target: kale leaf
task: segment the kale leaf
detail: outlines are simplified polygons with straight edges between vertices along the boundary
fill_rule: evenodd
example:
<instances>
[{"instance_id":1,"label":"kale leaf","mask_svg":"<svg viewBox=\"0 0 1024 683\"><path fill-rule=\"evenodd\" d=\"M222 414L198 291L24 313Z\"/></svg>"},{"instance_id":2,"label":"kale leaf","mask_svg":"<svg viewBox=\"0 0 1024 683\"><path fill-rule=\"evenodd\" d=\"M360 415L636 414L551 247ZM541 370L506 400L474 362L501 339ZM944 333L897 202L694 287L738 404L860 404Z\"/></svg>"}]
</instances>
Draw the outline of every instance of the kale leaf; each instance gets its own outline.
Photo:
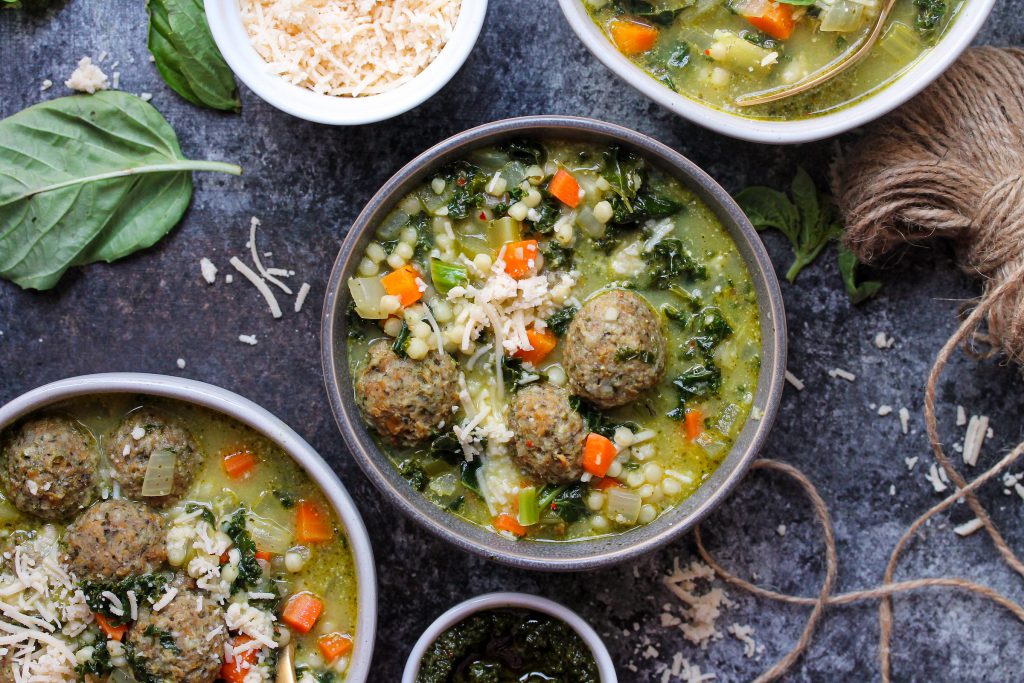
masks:
<instances>
[{"instance_id":1,"label":"kale leaf","mask_svg":"<svg viewBox=\"0 0 1024 683\"><path fill-rule=\"evenodd\" d=\"M498 146L499 150L507 155L513 160L530 165L543 166L547 158L546 152L544 148L540 143L527 139L515 139Z\"/></svg>"},{"instance_id":2,"label":"kale leaf","mask_svg":"<svg viewBox=\"0 0 1024 683\"><path fill-rule=\"evenodd\" d=\"M562 488L562 491L557 494L551 504L551 509L566 523L571 524L588 516L589 512L586 503L588 488L587 484L580 482Z\"/></svg>"},{"instance_id":3,"label":"kale leaf","mask_svg":"<svg viewBox=\"0 0 1024 683\"><path fill-rule=\"evenodd\" d=\"M421 466L411 459L406 459L398 467L399 474L408 481L414 489L421 492L425 490L429 482L429 477Z\"/></svg>"},{"instance_id":4,"label":"kale leaf","mask_svg":"<svg viewBox=\"0 0 1024 683\"><path fill-rule=\"evenodd\" d=\"M852 303L856 305L876 295L882 286L881 281L867 281L857 284L856 272L859 262L855 254L843 244L839 243L838 263L845 289Z\"/></svg>"},{"instance_id":5,"label":"kale leaf","mask_svg":"<svg viewBox=\"0 0 1024 683\"><path fill-rule=\"evenodd\" d=\"M635 432L641 430L638 424L631 422L615 422L609 419L595 406L577 396L570 396L569 401L570 405L584 420L589 431L602 435L609 439L613 438L616 430L621 427L626 427Z\"/></svg>"},{"instance_id":6,"label":"kale leaf","mask_svg":"<svg viewBox=\"0 0 1024 683\"><path fill-rule=\"evenodd\" d=\"M628 347L618 349L615 354L615 360L621 362L632 360L638 360L647 364L653 364L655 361L655 356L651 351Z\"/></svg>"},{"instance_id":7,"label":"kale leaf","mask_svg":"<svg viewBox=\"0 0 1024 683\"><path fill-rule=\"evenodd\" d=\"M480 168L468 162L461 161L450 164L443 169L440 175L444 180L454 188L453 194L447 206L448 210L448 217L453 220L461 220L467 218L472 210L484 204L486 200L484 190L489 177Z\"/></svg>"},{"instance_id":8,"label":"kale leaf","mask_svg":"<svg viewBox=\"0 0 1024 683\"><path fill-rule=\"evenodd\" d=\"M645 257L649 267L647 273L650 279L645 287L662 290L667 289L682 279L693 279L702 280L707 278L707 268L695 259L689 251L683 247L681 240L674 238L670 238L659 241Z\"/></svg>"},{"instance_id":9,"label":"kale leaf","mask_svg":"<svg viewBox=\"0 0 1024 683\"><path fill-rule=\"evenodd\" d=\"M216 520L214 514L209 506L197 503L187 503L185 509L186 513L200 512L199 517L208 523L212 527L216 527Z\"/></svg>"},{"instance_id":10,"label":"kale leaf","mask_svg":"<svg viewBox=\"0 0 1024 683\"><path fill-rule=\"evenodd\" d=\"M570 305L559 309L549 317L546 321L548 327L556 336L561 337L567 332L568 328L578 311L578 307Z\"/></svg>"},{"instance_id":11,"label":"kale leaf","mask_svg":"<svg viewBox=\"0 0 1024 683\"><path fill-rule=\"evenodd\" d=\"M481 498L483 497L478 480L478 473L481 466L480 458L476 458L472 461L463 460L460 465L461 479L461 483L467 490L471 491Z\"/></svg>"},{"instance_id":12,"label":"kale leaf","mask_svg":"<svg viewBox=\"0 0 1024 683\"><path fill-rule=\"evenodd\" d=\"M256 545L247 529L247 512L245 508L238 508L227 522L222 523L223 529L240 553L240 559L238 565L238 575L232 585L232 591L243 590L250 586L255 586L261 579L262 571L256 558Z\"/></svg>"},{"instance_id":13,"label":"kale leaf","mask_svg":"<svg viewBox=\"0 0 1024 683\"><path fill-rule=\"evenodd\" d=\"M298 501L298 499L293 493L278 489L274 489L273 494L278 500L283 508L288 509L292 509Z\"/></svg>"},{"instance_id":14,"label":"kale leaf","mask_svg":"<svg viewBox=\"0 0 1024 683\"><path fill-rule=\"evenodd\" d=\"M113 668L109 651L107 648L107 640L104 638L100 638L94 643L92 656L86 661L76 666L75 670L81 677L90 676L95 676L102 677L107 675L111 672Z\"/></svg>"},{"instance_id":15,"label":"kale leaf","mask_svg":"<svg viewBox=\"0 0 1024 683\"><path fill-rule=\"evenodd\" d=\"M946 14L947 10L947 3L943 0L914 0L914 5L918 11L914 24L916 29L927 37L931 37L935 30L939 25Z\"/></svg>"},{"instance_id":16,"label":"kale leaf","mask_svg":"<svg viewBox=\"0 0 1024 683\"><path fill-rule=\"evenodd\" d=\"M168 631L159 628L151 624L143 631L144 635L153 638L157 640L162 648L169 650L176 654L181 654L181 650L176 643L172 634Z\"/></svg>"},{"instance_id":17,"label":"kale leaf","mask_svg":"<svg viewBox=\"0 0 1024 683\"><path fill-rule=\"evenodd\" d=\"M412 337L411 332L406 321L403 319L401 330L392 345L392 351L401 358L408 358L407 349Z\"/></svg>"},{"instance_id":18,"label":"kale leaf","mask_svg":"<svg viewBox=\"0 0 1024 683\"><path fill-rule=\"evenodd\" d=\"M555 242L551 241L546 245L542 251L545 262L545 270L562 270L566 271L571 270L574 266L574 252L571 248L565 247Z\"/></svg>"}]
</instances>

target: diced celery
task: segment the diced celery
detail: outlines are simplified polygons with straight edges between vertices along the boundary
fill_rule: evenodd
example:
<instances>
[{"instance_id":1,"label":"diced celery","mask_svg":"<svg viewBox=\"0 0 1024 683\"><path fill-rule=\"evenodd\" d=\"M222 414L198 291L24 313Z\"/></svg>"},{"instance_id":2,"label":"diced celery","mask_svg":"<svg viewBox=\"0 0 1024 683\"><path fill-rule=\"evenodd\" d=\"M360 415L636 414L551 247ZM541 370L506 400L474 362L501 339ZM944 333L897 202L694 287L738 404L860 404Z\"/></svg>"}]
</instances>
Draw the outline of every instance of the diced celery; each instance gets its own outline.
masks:
<instances>
[{"instance_id":1,"label":"diced celery","mask_svg":"<svg viewBox=\"0 0 1024 683\"><path fill-rule=\"evenodd\" d=\"M740 72L748 72L752 70L763 72L769 70L774 63L771 57L772 51L766 49L752 43L732 31L722 30L716 30L713 35L713 41L707 53L716 63Z\"/></svg>"},{"instance_id":2,"label":"diced celery","mask_svg":"<svg viewBox=\"0 0 1024 683\"><path fill-rule=\"evenodd\" d=\"M457 239L457 246L459 251L471 259L480 254L486 254L490 256L494 255L494 249L491 248L487 241L480 237L475 235L459 235Z\"/></svg>"},{"instance_id":3,"label":"diced celery","mask_svg":"<svg viewBox=\"0 0 1024 683\"><path fill-rule=\"evenodd\" d=\"M487 236L488 242L494 251L509 243L520 241L521 237L521 223L513 218L508 216L491 221L488 229Z\"/></svg>"},{"instance_id":4,"label":"diced celery","mask_svg":"<svg viewBox=\"0 0 1024 683\"><path fill-rule=\"evenodd\" d=\"M405 226L409 219L411 214L400 208L391 212L381 223L377 233L380 239L384 241L397 239L401 229Z\"/></svg>"},{"instance_id":5,"label":"diced celery","mask_svg":"<svg viewBox=\"0 0 1024 683\"><path fill-rule=\"evenodd\" d=\"M895 21L885 31L879 43L879 48L887 53L901 64L906 64L918 55L921 47L921 42L918 32L904 23Z\"/></svg>"},{"instance_id":6,"label":"diced celery","mask_svg":"<svg viewBox=\"0 0 1024 683\"><path fill-rule=\"evenodd\" d=\"M521 489L519 493L519 508L518 519L520 524L524 526L530 526L538 523L540 514L537 491L536 487L530 486Z\"/></svg>"},{"instance_id":7,"label":"diced celery","mask_svg":"<svg viewBox=\"0 0 1024 683\"><path fill-rule=\"evenodd\" d=\"M444 296L454 287L465 284L468 280L468 272L466 267L462 265L449 263L437 258L431 258L431 279L436 290Z\"/></svg>"}]
</instances>

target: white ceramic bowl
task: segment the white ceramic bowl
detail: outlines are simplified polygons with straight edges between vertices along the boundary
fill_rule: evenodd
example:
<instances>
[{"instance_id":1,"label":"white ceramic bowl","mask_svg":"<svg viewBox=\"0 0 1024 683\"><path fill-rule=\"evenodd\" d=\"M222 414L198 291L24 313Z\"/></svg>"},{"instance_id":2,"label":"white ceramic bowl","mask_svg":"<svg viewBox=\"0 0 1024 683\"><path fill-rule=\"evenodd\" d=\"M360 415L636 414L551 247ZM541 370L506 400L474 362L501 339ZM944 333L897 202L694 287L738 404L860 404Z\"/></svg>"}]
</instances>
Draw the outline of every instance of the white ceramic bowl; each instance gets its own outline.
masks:
<instances>
[{"instance_id":1,"label":"white ceramic bowl","mask_svg":"<svg viewBox=\"0 0 1024 683\"><path fill-rule=\"evenodd\" d=\"M214 40L228 64L240 80L261 98L280 110L306 120L333 125L361 125L395 117L417 106L438 92L462 66L476 43L486 14L487 0L464 0L452 36L439 55L426 69L411 80L395 89L381 94L362 97L338 97L318 94L308 89L292 84L269 72L267 65L254 48L241 20L238 0L205 0L205 10Z\"/></svg>"},{"instance_id":2,"label":"white ceramic bowl","mask_svg":"<svg viewBox=\"0 0 1024 683\"><path fill-rule=\"evenodd\" d=\"M531 610L554 617L568 624L582 639L594 655L602 683L617 683L618 679L611 658L605 645L593 628L574 612L563 606L546 598L528 594L511 592L502 592L482 595L456 605L437 618L426 630L415 644L409 657L402 678L402 683L414 683L419 670L422 657L433 642L448 629L475 613L495 609L507 608Z\"/></svg>"},{"instance_id":3,"label":"white ceramic bowl","mask_svg":"<svg viewBox=\"0 0 1024 683\"><path fill-rule=\"evenodd\" d=\"M909 100L942 74L971 42L990 13L996 0L967 0L940 41L930 50L887 86L853 104L835 112L811 118L789 121L772 121L749 118L722 111L672 91L656 80L618 51L588 14L581 0L559 0L562 10L576 34L596 57L626 82L650 98L686 119L722 134L759 143L788 144L809 142L837 135L869 122L889 112Z\"/></svg>"},{"instance_id":4,"label":"white ceramic bowl","mask_svg":"<svg viewBox=\"0 0 1024 683\"><path fill-rule=\"evenodd\" d=\"M201 406L226 415L253 429L275 443L293 458L323 491L346 531L355 564L357 579L357 622L353 655L345 683L363 683L368 680L375 639L377 615L377 588L373 554L366 528L352 500L339 479L312 447L295 432L272 414L249 400L226 390L197 381L167 376L132 373L110 373L75 377L48 384L26 393L0 408L0 431L31 412L74 397L110 394L139 394L163 397Z\"/></svg>"}]
</instances>

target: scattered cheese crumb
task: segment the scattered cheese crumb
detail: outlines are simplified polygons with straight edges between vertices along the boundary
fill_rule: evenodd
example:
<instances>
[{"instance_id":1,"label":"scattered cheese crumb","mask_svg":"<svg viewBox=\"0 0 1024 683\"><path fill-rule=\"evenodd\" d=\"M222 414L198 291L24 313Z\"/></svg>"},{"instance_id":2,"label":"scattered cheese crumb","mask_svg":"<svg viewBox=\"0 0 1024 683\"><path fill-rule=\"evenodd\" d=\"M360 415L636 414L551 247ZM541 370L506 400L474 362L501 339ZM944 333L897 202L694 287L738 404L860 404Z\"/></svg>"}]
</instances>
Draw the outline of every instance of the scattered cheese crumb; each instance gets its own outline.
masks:
<instances>
[{"instance_id":1,"label":"scattered cheese crumb","mask_svg":"<svg viewBox=\"0 0 1024 683\"><path fill-rule=\"evenodd\" d=\"M892 348L895 342L894 338L889 336L884 332L878 332L874 338L874 343L877 348L884 349Z\"/></svg>"},{"instance_id":2,"label":"scattered cheese crumb","mask_svg":"<svg viewBox=\"0 0 1024 683\"><path fill-rule=\"evenodd\" d=\"M232 257L230 262L233 267L254 285L266 301L274 318L279 318L283 315L280 307L274 294L263 280L237 257Z\"/></svg>"},{"instance_id":3,"label":"scattered cheese crumb","mask_svg":"<svg viewBox=\"0 0 1024 683\"><path fill-rule=\"evenodd\" d=\"M229 273L227 274L226 274L224 279L226 284L231 284L233 281L233 275Z\"/></svg>"},{"instance_id":4,"label":"scattered cheese crumb","mask_svg":"<svg viewBox=\"0 0 1024 683\"><path fill-rule=\"evenodd\" d=\"M49 79L44 79L41 84L40 89L41 91L45 91L50 89L53 85L53 81Z\"/></svg>"},{"instance_id":5,"label":"scattered cheese crumb","mask_svg":"<svg viewBox=\"0 0 1024 683\"><path fill-rule=\"evenodd\" d=\"M85 56L78 63L77 67L65 83L66 87L74 90L91 94L101 90L109 89L109 84L107 76L97 65L93 64L90 57Z\"/></svg>"},{"instance_id":6,"label":"scattered cheese crumb","mask_svg":"<svg viewBox=\"0 0 1024 683\"><path fill-rule=\"evenodd\" d=\"M257 339L255 335L239 335L238 340L243 343L253 346L257 344Z\"/></svg>"},{"instance_id":7,"label":"scattered cheese crumb","mask_svg":"<svg viewBox=\"0 0 1024 683\"><path fill-rule=\"evenodd\" d=\"M835 368L830 370L828 374L833 378L842 379L853 383L856 379L856 375L848 371L841 368Z\"/></svg>"},{"instance_id":8,"label":"scattered cheese crumb","mask_svg":"<svg viewBox=\"0 0 1024 683\"><path fill-rule=\"evenodd\" d=\"M779 536L785 536L786 532L786 526L785 524L781 524L777 527L776 532L777 532Z\"/></svg>"},{"instance_id":9,"label":"scattered cheese crumb","mask_svg":"<svg viewBox=\"0 0 1024 683\"><path fill-rule=\"evenodd\" d=\"M904 460L909 472L912 471L920 459L916 456L913 457L905 457Z\"/></svg>"},{"instance_id":10,"label":"scattered cheese crumb","mask_svg":"<svg viewBox=\"0 0 1024 683\"><path fill-rule=\"evenodd\" d=\"M309 293L311 288L309 284L304 281L298 292L294 305L294 310L297 314L300 312ZM443 349L443 345L439 347Z\"/></svg>"},{"instance_id":11,"label":"scattered cheese crumb","mask_svg":"<svg viewBox=\"0 0 1024 683\"><path fill-rule=\"evenodd\" d=\"M785 372L785 378L793 387L799 391L802 391L805 387L805 383L797 377L787 369Z\"/></svg>"},{"instance_id":12,"label":"scattered cheese crumb","mask_svg":"<svg viewBox=\"0 0 1024 683\"><path fill-rule=\"evenodd\" d=\"M966 537L976 532L982 528L983 524L981 520L977 518L973 518L972 520L959 525L954 528L954 532L961 537Z\"/></svg>"},{"instance_id":13,"label":"scattered cheese crumb","mask_svg":"<svg viewBox=\"0 0 1024 683\"><path fill-rule=\"evenodd\" d=\"M178 358L176 362L178 368L183 370L186 366L186 361L182 358Z\"/></svg>"},{"instance_id":14,"label":"scattered cheese crumb","mask_svg":"<svg viewBox=\"0 0 1024 683\"><path fill-rule=\"evenodd\" d=\"M757 654L758 648L757 644L753 638L754 628L748 625L732 624L727 627L727 631L743 644L744 648L744 656L748 658L752 658Z\"/></svg>"},{"instance_id":15,"label":"scattered cheese crumb","mask_svg":"<svg viewBox=\"0 0 1024 683\"><path fill-rule=\"evenodd\" d=\"M685 639L703 648L712 640L720 640L724 635L715 628L715 622L720 615L723 608L733 605L722 588L712 587L702 594L697 594L698 582L710 583L715 576L714 572L709 566L694 560L685 570L679 567L678 558L674 558L673 572L663 578L663 583L685 606L682 611L685 620L678 625Z\"/></svg>"},{"instance_id":16,"label":"scattered cheese crumb","mask_svg":"<svg viewBox=\"0 0 1024 683\"><path fill-rule=\"evenodd\" d=\"M935 492L944 492L948 487L943 481L936 464L933 463L925 477L931 484Z\"/></svg>"},{"instance_id":17,"label":"scattered cheese crumb","mask_svg":"<svg viewBox=\"0 0 1024 683\"><path fill-rule=\"evenodd\" d=\"M909 424L910 414L908 409L902 406L899 410L898 414L901 425L901 429L903 434L905 435L909 433Z\"/></svg>"},{"instance_id":18,"label":"scattered cheese crumb","mask_svg":"<svg viewBox=\"0 0 1024 683\"><path fill-rule=\"evenodd\" d=\"M149 102L151 101L153 97L152 93L146 92L142 92L139 96L142 101L145 102Z\"/></svg>"},{"instance_id":19,"label":"scattered cheese crumb","mask_svg":"<svg viewBox=\"0 0 1024 683\"><path fill-rule=\"evenodd\" d=\"M894 496L896 493L896 488L894 484L890 484L889 491L890 496Z\"/></svg>"},{"instance_id":20,"label":"scattered cheese crumb","mask_svg":"<svg viewBox=\"0 0 1024 683\"><path fill-rule=\"evenodd\" d=\"M119 85L120 75L120 71L115 71L112 73L111 84L112 89L118 89Z\"/></svg>"},{"instance_id":21,"label":"scattered cheese crumb","mask_svg":"<svg viewBox=\"0 0 1024 683\"><path fill-rule=\"evenodd\" d=\"M966 412L963 406L957 404L956 411L956 426L962 426L967 424L967 419Z\"/></svg>"},{"instance_id":22,"label":"scattered cheese crumb","mask_svg":"<svg viewBox=\"0 0 1024 683\"><path fill-rule=\"evenodd\" d=\"M877 414L880 416L889 416L892 412L892 406L888 405L882 405L878 407Z\"/></svg>"},{"instance_id":23,"label":"scattered cheese crumb","mask_svg":"<svg viewBox=\"0 0 1024 683\"><path fill-rule=\"evenodd\" d=\"M213 285L216 281L216 277L218 270L214 264L209 259L204 257L200 261L201 274L203 278L207 283Z\"/></svg>"},{"instance_id":24,"label":"scattered cheese crumb","mask_svg":"<svg viewBox=\"0 0 1024 683\"><path fill-rule=\"evenodd\" d=\"M986 416L971 416L967 428L963 446L962 458L964 463L970 466L975 466L983 444L988 434L989 428L989 418Z\"/></svg>"}]
</instances>

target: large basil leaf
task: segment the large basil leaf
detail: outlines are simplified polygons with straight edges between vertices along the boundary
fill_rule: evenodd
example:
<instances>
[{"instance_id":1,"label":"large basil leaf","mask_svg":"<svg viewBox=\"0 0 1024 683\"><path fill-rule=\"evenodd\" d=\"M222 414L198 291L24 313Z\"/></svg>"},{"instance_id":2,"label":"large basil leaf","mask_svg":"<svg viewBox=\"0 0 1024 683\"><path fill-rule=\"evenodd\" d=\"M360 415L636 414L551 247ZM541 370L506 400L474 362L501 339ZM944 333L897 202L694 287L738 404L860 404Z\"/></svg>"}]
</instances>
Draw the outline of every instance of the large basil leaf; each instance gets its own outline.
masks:
<instances>
[{"instance_id":1,"label":"large basil leaf","mask_svg":"<svg viewBox=\"0 0 1024 683\"><path fill-rule=\"evenodd\" d=\"M158 70L165 81L172 89L193 104L221 110L239 110L241 105L233 74L215 44L211 34L201 0L148 0L147 7L150 16L148 44Z\"/></svg>"},{"instance_id":2,"label":"large basil leaf","mask_svg":"<svg viewBox=\"0 0 1024 683\"><path fill-rule=\"evenodd\" d=\"M204 170L240 174L240 167L220 162L194 161L184 158L173 130L155 108L132 95L115 91L104 91L91 96L70 96L38 104L0 121L0 276L11 280L23 288L50 289L69 267L100 261L112 261L154 244L175 226L188 206L192 192L191 170Z\"/></svg>"}]
</instances>

